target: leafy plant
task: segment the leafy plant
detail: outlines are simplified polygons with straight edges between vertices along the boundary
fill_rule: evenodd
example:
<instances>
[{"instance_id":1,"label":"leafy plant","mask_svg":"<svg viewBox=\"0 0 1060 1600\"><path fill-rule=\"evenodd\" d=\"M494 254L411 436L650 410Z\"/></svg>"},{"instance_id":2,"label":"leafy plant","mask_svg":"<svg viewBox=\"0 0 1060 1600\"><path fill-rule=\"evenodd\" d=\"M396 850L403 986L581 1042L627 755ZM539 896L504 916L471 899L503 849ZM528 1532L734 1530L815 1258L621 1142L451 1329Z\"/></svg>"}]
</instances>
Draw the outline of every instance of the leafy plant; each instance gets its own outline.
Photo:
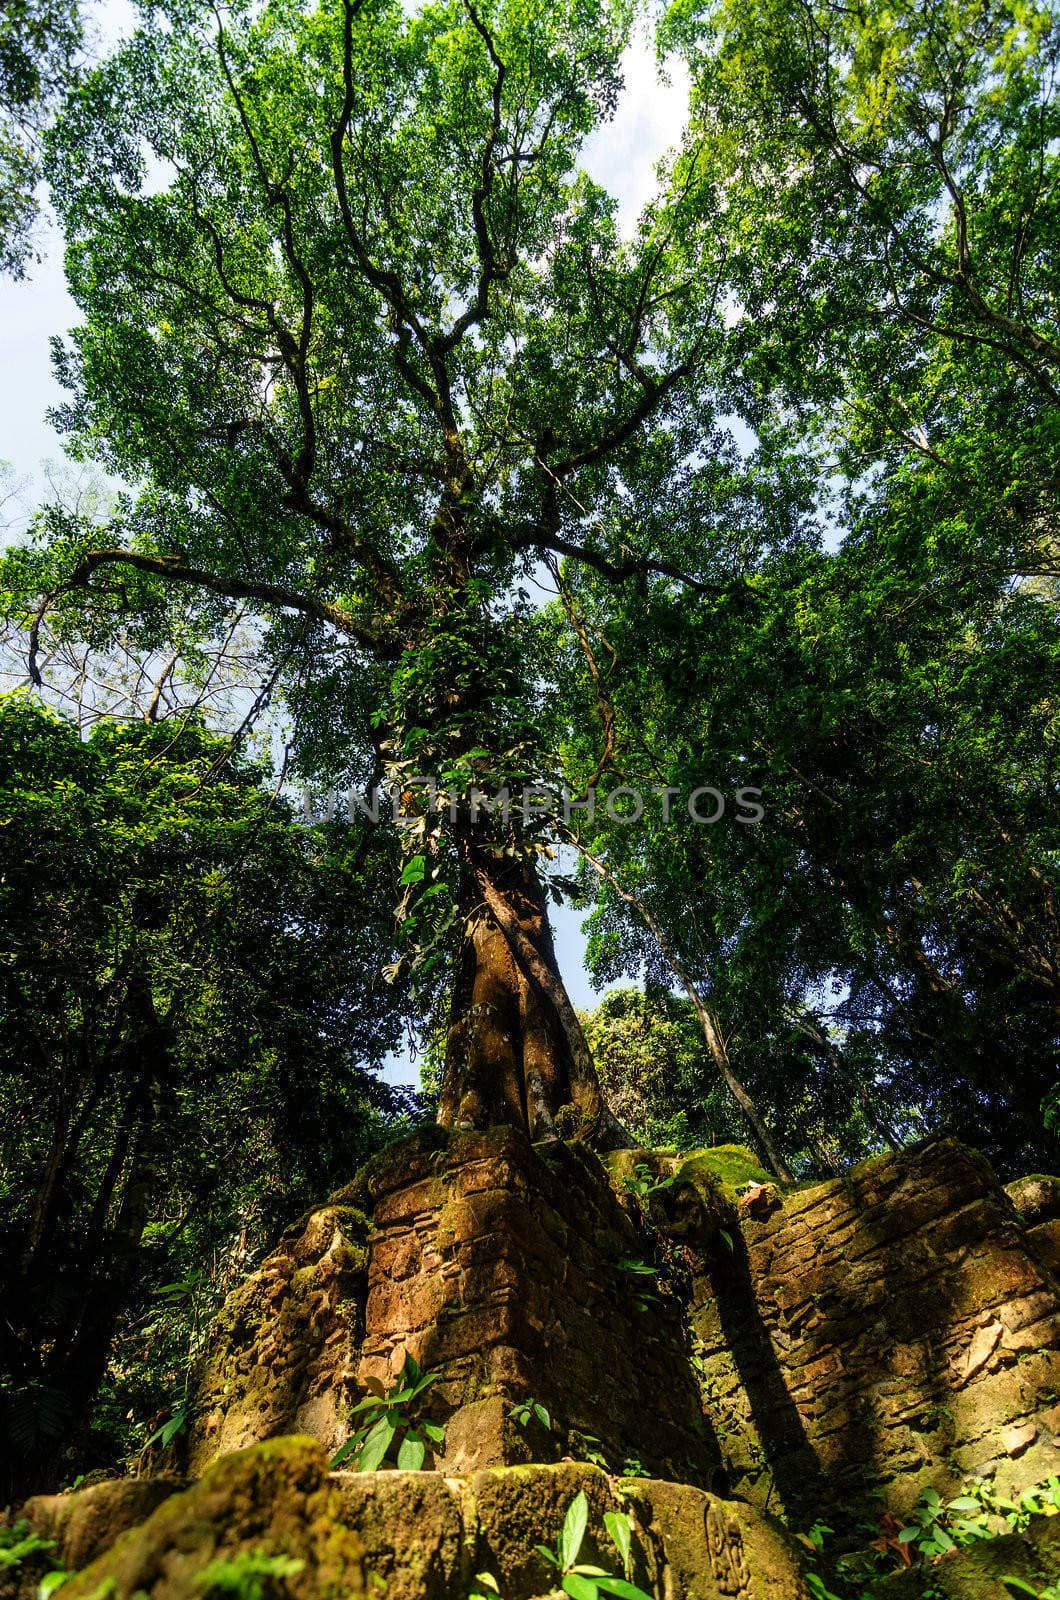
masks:
<instances>
[{"instance_id":1,"label":"leafy plant","mask_svg":"<svg viewBox=\"0 0 1060 1600\"><path fill-rule=\"evenodd\" d=\"M1050 1584L1044 1589L1040 1589L1018 1577L1010 1575L1006 1575L1000 1580L1006 1585L1024 1594L1030 1595L1036 1600L1060 1600L1060 1580Z\"/></svg>"},{"instance_id":2,"label":"leafy plant","mask_svg":"<svg viewBox=\"0 0 1060 1600\"><path fill-rule=\"evenodd\" d=\"M576 1438L581 1448L581 1458L590 1462L606 1471L610 1472L610 1464L601 1441L595 1436L584 1434L577 1434Z\"/></svg>"},{"instance_id":3,"label":"leafy plant","mask_svg":"<svg viewBox=\"0 0 1060 1600\"><path fill-rule=\"evenodd\" d=\"M484 1572L475 1575L468 1593L468 1600L502 1600L498 1583L492 1574Z\"/></svg>"},{"instance_id":4,"label":"leafy plant","mask_svg":"<svg viewBox=\"0 0 1060 1600\"><path fill-rule=\"evenodd\" d=\"M811 1552L818 1554L823 1550L826 1538L835 1531L818 1519L806 1533L797 1533L796 1538Z\"/></svg>"},{"instance_id":5,"label":"leafy plant","mask_svg":"<svg viewBox=\"0 0 1060 1600\"><path fill-rule=\"evenodd\" d=\"M54 1548L54 1540L45 1539L30 1530L28 1522L24 1519L20 1519L8 1527L0 1527L0 1569L17 1569L31 1556Z\"/></svg>"},{"instance_id":6,"label":"leafy plant","mask_svg":"<svg viewBox=\"0 0 1060 1600\"><path fill-rule=\"evenodd\" d=\"M215 1559L197 1576L196 1584L207 1591L232 1596L234 1600L264 1600L267 1594L304 1568L305 1561L282 1555L270 1555L262 1551L240 1551L231 1557Z\"/></svg>"},{"instance_id":7,"label":"leafy plant","mask_svg":"<svg viewBox=\"0 0 1060 1600\"><path fill-rule=\"evenodd\" d=\"M584 1491L580 1491L569 1506L554 1550L543 1544L536 1546L538 1552L560 1575L560 1588L574 1600L598 1600L601 1594L618 1596L620 1600L652 1600L651 1596L625 1578L616 1577L602 1568L578 1561L588 1524L588 1504ZM624 1569L629 1571L632 1543L632 1525L629 1518L617 1513L605 1514L605 1524L622 1557ZM620 1525L620 1518L626 1522L625 1532Z\"/></svg>"},{"instance_id":8,"label":"leafy plant","mask_svg":"<svg viewBox=\"0 0 1060 1600\"><path fill-rule=\"evenodd\" d=\"M807 1571L805 1575L807 1586L815 1600L841 1600L841 1597L828 1587L820 1575L812 1571Z\"/></svg>"},{"instance_id":9,"label":"leafy plant","mask_svg":"<svg viewBox=\"0 0 1060 1600\"><path fill-rule=\"evenodd\" d=\"M155 1430L146 1441L143 1449L146 1450L158 1442L164 1449L186 1428L190 1417L190 1406L186 1401L177 1405L169 1419Z\"/></svg>"},{"instance_id":10,"label":"leafy plant","mask_svg":"<svg viewBox=\"0 0 1060 1600\"><path fill-rule=\"evenodd\" d=\"M49 1571L43 1575L37 1587L37 1600L48 1600L74 1574L64 1567L58 1567Z\"/></svg>"},{"instance_id":11,"label":"leafy plant","mask_svg":"<svg viewBox=\"0 0 1060 1600\"><path fill-rule=\"evenodd\" d=\"M632 1173L626 1175L621 1182L624 1191L641 1199L649 1198L654 1194L672 1187L676 1177L659 1178L646 1163L640 1162L635 1165Z\"/></svg>"},{"instance_id":12,"label":"leafy plant","mask_svg":"<svg viewBox=\"0 0 1060 1600\"><path fill-rule=\"evenodd\" d=\"M945 1526L948 1509L935 1489L929 1488L924 1491L912 1512L913 1522L902 1529L897 1536L900 1545L914 1544L921 1554L928 1557L943 1554L955 1547L956 1542ZM969 1504L979 1505L969 1497Z\"/></svg>"},{"instance_id":13,"label":"leafy plant","mask_svg":"<svg viewBox=\"0 0 1060 1600\"><path fill-rule=\"evenodd\" d=\"M531 1397L524 1402L511 1408L509 1414L518 1425L525 1428L533 1416L547 1430L551 1431L551 1420L549 1412L544 1405Z\"/></svg>"},{"instance_id":14,"label":"leafy plant","mask_svg":"<svg viewBox=\"0 0 1060 1600\"><path fill-rule=\"evenodd\" d=\"M331 1466L336 1467L352 1461L356 1471L372 1471L381 1466L396 1448L396 1465L402 1470L420 1470L429 1447L444 1442L444 1427L417 1415L421 1397L438 1378L437 1372L423 1373L413 1357L407 1354L402 1370L393 1389L386 1396L370 1394L351 1409L350 1417L361 1416L361 1423L332 1459Z\"/></svg>"},{"instance_id":15,"label":"leafy plant","mask_svg":"<svg viewBox=\"0 0 1060 1600\"><path fill-rule=\"evenodd\" d=\"M616 1263L619 1270L632 1275L637 1279L657 1278L658 1269L654 1265L632 1257L619 1257ZM659 1296L644 1286L637 1284L632 1291L632 1302L636 1310L642 1312L659 1303Z\"/></svg>"}]
</instances>

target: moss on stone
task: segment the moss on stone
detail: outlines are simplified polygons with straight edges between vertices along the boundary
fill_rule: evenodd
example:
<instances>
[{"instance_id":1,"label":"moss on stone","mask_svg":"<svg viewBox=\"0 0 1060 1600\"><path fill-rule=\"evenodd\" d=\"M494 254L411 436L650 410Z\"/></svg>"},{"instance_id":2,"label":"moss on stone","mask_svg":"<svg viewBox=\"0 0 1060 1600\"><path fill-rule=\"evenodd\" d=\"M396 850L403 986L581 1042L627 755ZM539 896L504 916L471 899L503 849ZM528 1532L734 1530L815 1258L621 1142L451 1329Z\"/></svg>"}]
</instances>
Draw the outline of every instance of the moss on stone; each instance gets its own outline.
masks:
<instances>
[{"instance_id":1,"label":"moss on stone","mask_svg":"<svg viewBox=\"0 0 1060 1600\"><path fill-rule=\"evenodd\" d=\"M104 1592L116 1600L128 1600L139 1591L154 1600L203 1600L202 1573L213 1560L229 1560L242 1553L281 1555L303 1561L302 1570L284 1581L290 1600L356 1600L365 1593L361 1539L343 1520L341 1496L329 1476L325 1454L315 1441L297 1436L270 1440L222 1458L191 1489L170 1498L141 1525L126 1533L113 1548L64 1585L64 1600L85 1600Z\"/></svg>"},{"instance_id":2,"label":"moss on stone","mask_svg":"<svg viewBox=\"0 0 1060 1600\"><path fill-rule=\"evenodd\" d=\"M735 1207L740 1189L749 1184L775 1185L776 1181L761 1165L751 1151L744 1146L731 1144L704 1148L688 1153L678 1165L676 1175L677 1182L691 1183L706 1196L714 1196L731 1208Z\"/></svg>"}]
</instances>

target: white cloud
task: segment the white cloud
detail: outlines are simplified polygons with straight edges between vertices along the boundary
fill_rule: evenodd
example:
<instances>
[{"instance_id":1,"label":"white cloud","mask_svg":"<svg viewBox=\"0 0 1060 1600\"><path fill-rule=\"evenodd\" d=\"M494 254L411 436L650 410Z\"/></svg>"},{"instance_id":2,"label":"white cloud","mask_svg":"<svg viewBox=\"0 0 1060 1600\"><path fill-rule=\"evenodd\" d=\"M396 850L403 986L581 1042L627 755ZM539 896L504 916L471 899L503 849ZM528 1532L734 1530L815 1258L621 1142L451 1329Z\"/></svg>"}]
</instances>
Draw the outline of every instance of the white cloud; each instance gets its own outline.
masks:
<instances>
[{"instance_id":1,"label":"white cloud","mask_svg":"<svg viewBox=\"0 0 1060 1600\"><path fill-rule=\"evenodd\" d=\"M674 59L667 63L668 83L659 72L650 36L642 30L628 47L621 61L624 85L614 119L596 129L584 148L582 164L591 176L618 199L620 225L623 235L630 238L641 211L656 189L655 165L666 152L678 144L687 119L689 99L689 77L683 62Z\"/></svg>"}]
</instances>

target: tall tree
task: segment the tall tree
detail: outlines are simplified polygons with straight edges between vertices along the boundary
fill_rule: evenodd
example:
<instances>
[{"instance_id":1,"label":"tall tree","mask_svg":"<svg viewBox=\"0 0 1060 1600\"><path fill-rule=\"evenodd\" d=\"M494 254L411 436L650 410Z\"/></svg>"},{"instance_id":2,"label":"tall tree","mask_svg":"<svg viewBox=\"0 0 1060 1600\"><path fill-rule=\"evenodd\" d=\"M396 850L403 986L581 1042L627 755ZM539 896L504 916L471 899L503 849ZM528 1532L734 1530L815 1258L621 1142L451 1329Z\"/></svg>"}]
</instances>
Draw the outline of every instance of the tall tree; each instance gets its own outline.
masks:
<instances>
[{"instance_id":1,"label":"tall tree","mask_svg":"<svg viewBox=\"0 0 1060 1600\"><path fill-rule=\"evenodd\" d=\"M134 610L160 626L169 594L191 587L219 620L234 601L256 606L278 670L312 661L298 691L306 757L319 773L368 754L404 787L409 854L402 876L408 955L429 972L454 926L460 940L440 1116L461 1125L511 1120L542 1136L563 1112L572 1128L606 1139L606 1112L581 1030L557 969L538 868L542 825L454 801L451 813L416 807L410 775L428 771L448 790L517 788L548 771L520 631L530 604L516 584L545 551L572 559L614 584L707 580L705 554L675 578L664 497L711 429L705 374L724 330L716 305L719 272L706 219L680 187L649 208L632 244L619 241L614 202L576 169L581 141L614 104L631 16L627 4L556 5L539 0L431 4L412 16L391 0L336 0L215 10L173 0L88 80L52 141L50 176L67 233L70 287L85 317L59 358L72 399L62 415L76 446L143 488L119 508L104 548L95 531L58 518L49 542L24 556L16 582L43 595L42 614L74 607L104 633L105 613Z\"/></svg>"},{"instance_id":2,"label":"tall tree","mask_svg":"<svg viewBox=\"0 0 1060 1600\"><path fill-rule=\"evenodd\" d=\"M83 42L83 17L79 0L7 0L0 18L0 271L22 277L33 252L32 230L38 216L37 188L41 177L41 138L46 122L74 82Z\"/></svg>"}]
</instances>

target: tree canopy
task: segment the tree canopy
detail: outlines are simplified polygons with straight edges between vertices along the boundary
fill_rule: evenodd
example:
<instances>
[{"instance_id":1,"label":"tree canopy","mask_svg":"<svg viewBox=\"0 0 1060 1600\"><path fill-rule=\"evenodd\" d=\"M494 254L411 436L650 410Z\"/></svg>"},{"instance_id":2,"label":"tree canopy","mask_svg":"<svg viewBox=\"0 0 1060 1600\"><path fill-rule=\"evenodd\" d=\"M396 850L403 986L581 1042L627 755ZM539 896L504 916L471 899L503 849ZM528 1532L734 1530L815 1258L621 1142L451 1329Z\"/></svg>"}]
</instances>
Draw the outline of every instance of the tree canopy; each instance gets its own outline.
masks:
<instances>
[{"instance_id":1,"label":"tree canopy","mask_svg":"<svg viewBox=\"0 0 1060 1600\"><path fill-rule=\"evenodd\" d=\"M223 634L235 607L253 614L263 696L281 696L292 721L286 774L323 787L391 779L398 797L385 838L400 948L377 950L435 1021L448 1008L439 1116L460 1126L514 1120L536 1137L572 1132L602 1144L621 1140L558 969L546 909L555 846L578 849L596 973L684 986L716 1072L775 1171L813 1143L843 1097L857 1108L844 1150L952 1121L1005 1163L1051 1148L1042 1113L1056 1080L1058 977L1056 887L1056 21L1049 7L1014 0L869 7L678 0L659 21L659 49L682 54L693 82L688 128L628 238L614 200L579 167L584 139L613 112L635 13L627 4L449 0L412 10L380 0L285 0L226 8L166 0L73 93L49 140L48 170L82 322L56 352L70 447L126 484L106 525L55 506L4 566L11 606L27 626L31 672L47 637L81 635L105 650L133 616L145 650ZM475 805L471 791L566 783L576 797L606 782L679 794L628 827L605 812L505 817ZM683 797L699 789L723 799L716 825L690 815ZM429 808L417 778L436 779L448 803Z\"/></svg>"}]
</instances>

